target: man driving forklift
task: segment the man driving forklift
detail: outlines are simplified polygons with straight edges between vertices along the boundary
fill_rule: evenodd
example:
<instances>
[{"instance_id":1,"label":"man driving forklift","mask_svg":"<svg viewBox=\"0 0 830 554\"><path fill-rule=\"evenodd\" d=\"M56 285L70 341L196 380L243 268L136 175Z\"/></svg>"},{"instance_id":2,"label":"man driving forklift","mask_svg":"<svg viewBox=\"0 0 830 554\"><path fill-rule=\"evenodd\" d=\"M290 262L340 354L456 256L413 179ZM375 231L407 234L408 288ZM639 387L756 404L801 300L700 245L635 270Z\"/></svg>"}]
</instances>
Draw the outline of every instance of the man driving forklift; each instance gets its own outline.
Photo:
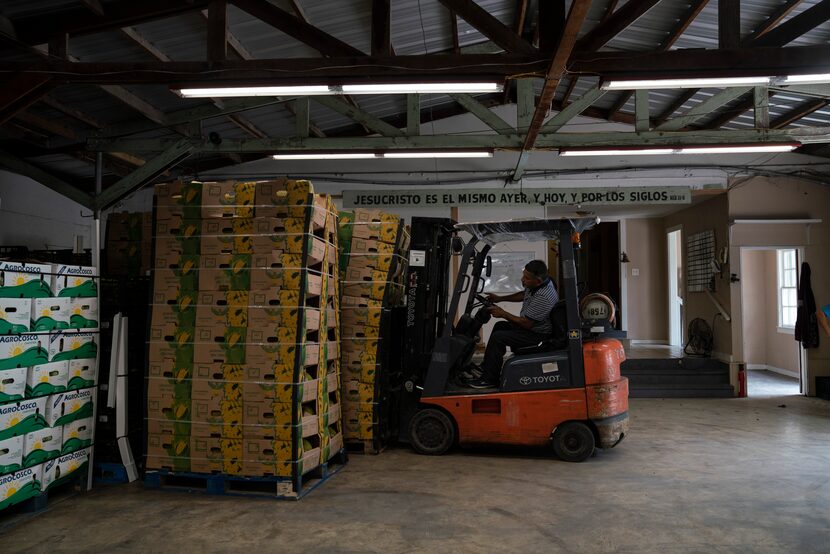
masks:
<instances>
[{"instance_id":1,"label":"man driving forklift","mask_svg":"<svg viewBox=\"0 0 830 554\"><path fill-rule=\"evenodd\" d=\"M461 375L467 386L477 389L493 388L498 386L504 356L508 347L514 350L521 347L534 346L547 339L553 330L550 320L551 311L559 299L556 289L548 274L548 267L540 260L533 260L526 265L522 273L521 282L524 290L508 295L487 294L487 300L493 303L506 302L523 302L520 314L516 316L495 305L487 308L491 316L506 320L498 322L494 327L487 344L483 361L480 367L473 365Z\"/></svg>"}]
</instances>

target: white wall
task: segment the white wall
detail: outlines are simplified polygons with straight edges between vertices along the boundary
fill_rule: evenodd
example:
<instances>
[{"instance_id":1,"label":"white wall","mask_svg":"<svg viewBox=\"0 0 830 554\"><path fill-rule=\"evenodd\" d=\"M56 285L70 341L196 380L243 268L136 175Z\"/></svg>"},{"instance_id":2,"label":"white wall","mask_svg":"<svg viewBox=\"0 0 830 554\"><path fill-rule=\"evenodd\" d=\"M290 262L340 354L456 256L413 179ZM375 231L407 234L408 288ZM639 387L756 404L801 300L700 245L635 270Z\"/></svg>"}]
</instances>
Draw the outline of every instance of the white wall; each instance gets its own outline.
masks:
<instances>
[{"instance_id":1,"label":"white wall","mask_svg":"<svg viewBox=\"0 0 830 554\"><path fill-rule=\"evenodd\" d=\"M85 248L91 247L92 227L92 212L71 200L26 177L6 171L0 171L0 240L0 244L7 246L25 246L31 249L71 249L74 245L74 235L83 236L83 244Z\"/></svg>"}]
</instances>

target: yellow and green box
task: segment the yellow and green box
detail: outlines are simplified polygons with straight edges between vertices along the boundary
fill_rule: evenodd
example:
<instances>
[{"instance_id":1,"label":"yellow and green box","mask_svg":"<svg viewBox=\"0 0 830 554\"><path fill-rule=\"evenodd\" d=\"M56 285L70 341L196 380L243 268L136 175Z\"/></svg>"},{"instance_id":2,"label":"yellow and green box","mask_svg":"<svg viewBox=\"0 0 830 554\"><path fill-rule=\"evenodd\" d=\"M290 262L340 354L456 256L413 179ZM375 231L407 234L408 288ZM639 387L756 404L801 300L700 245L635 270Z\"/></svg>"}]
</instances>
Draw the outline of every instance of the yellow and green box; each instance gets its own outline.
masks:
<instances>
[{"instance_id":1,"label":"yellow and green box","mask_svg":"<svg viewBox=\"0 0 830 554\"><path fill-rule=\"evenodd\" d=\"M26 397L33 397L46 396L66 391L68 387L70 376L70 361L59 361L30 367L27 372L25 390ZM0 372L0 379L2 379L2 372Z\"/></svg>"},{"instance_id":2,"label":"yellow and green box","mask_svg":"<svg viewBox=\"0 0 830 554\"><path fill-rule=\"evenodd\" d=\"M4 298L0 297L0 335L17 334L29 332L31 330L32 310L33 300L26 298Z\"/></svg>"},{"instance_id":3,"label":"yellow and green box","mask_svg":"<svg viewBox=\"0 0 830 554\"><path fill-rule=\"evenodd\" d=\"M49 264L36 264L21 262L0 261L0 298L39 298L52 296L53 274L53 266Z\"/></svg>"}]
</instances>

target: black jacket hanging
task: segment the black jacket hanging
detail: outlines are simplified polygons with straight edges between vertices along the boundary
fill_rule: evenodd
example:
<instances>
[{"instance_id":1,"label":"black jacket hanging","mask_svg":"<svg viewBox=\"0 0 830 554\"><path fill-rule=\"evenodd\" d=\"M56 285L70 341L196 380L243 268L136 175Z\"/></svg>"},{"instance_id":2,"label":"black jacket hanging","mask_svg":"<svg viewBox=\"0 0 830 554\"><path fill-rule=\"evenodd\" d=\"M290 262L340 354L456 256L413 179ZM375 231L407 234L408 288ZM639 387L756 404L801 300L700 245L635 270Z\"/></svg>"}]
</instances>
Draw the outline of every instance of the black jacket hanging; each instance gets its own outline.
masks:
<instances>
[{"instance_id":1,"label":"black jacket hanging","mask_svg":"<svg viewBox=\"0 0 830 554\"><path fill-rule=\"evenodd\" d=\"M804 348L818 348L819 344L819 329L816 311L817 309L816 302L811 287L811 270L808 263L803 262L801 268L801 275L799 285L797 291L797 318L795 326L795 339L800 342Z\"/></svg>"}]
</instances>

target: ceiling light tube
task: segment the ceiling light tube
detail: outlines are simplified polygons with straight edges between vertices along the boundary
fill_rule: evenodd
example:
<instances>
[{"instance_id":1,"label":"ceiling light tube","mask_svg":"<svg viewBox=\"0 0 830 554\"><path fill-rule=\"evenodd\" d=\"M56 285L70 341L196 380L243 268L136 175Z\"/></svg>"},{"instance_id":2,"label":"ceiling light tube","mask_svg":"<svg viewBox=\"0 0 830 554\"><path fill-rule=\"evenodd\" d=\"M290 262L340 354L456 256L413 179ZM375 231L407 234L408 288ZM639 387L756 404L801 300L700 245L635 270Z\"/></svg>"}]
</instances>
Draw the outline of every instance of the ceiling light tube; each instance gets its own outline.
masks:
<instances>
[{"instance_id":1,"label":"ceiling light tube","mask_svg":"<svg viewBox=\"0 0 830 554\"><path fill-rule=\"evenodd\" d=\"M799 147L801 143L776 143L774 144L750 144L683 146L671 148L661 147L606 148L578 149L561 148L559 152L559 156L616 156L649 155L698 154L724 154L747 153L773 153L790 152Z\"/></svg>"},{"instance_id":2,"label":"ceiling light tube","mask_svg":"<svg viewBox=\"0 0 830 554\"><path fill-rule=\"evenodd\" d=\"M805 84L823 84L830 83L830 73L826 73L822 74L789 75L774 83L780 85Z\"/></svg>"},{"instance_id":3,"label":"ceiling light tube","mask_svg":"<svg viewBox=\"0 0 830 554\"><path fill-rule=\"evenodd\" d=\"M324 159L337 160L360 159L369 159L381 157L380 155L372 152L319 152L315 153L298 153L276 154L272 156L273 159L280 160L319 160Z\"/></svg>"},{"instance_id":4,"label":"ceiling light tube","mask_svg":"<svg viewBox=\"0 0 830 554\"><path fill-rule=\"evenodd\" d=\"M664 89L691 88L727 87L770 85L771 77L767 76L759 76L757 77L721 77L674 79L643 79L621 80L608 80L601 83L600 88L606 90Z\"/></svg>"},{"instance_id":5,"label":"ceiling light tube","mask_svg":"<svg viewBox=\"0 0 830 554\"><path fill-rule=\"evenodd\" d=\"M232 87L187 88L174 89L179 95L185 98L204 98L237 97L282 96L299 96L328 95L332 94L328 85L304 85L302 86L256 86Z\"/></svg>"},{"instance_id":6,"label":"ceiling light tube","mask_svg":"<svg viewBox=\"0 0 830 554\"><path fill-rule=\"evenodd\" d=\"M494 156L492 151L481 150L483 151L408 151L387 152L382 155L384 158L397 159L435 158L490 158Z\"/></svg>"},{"instance_id":7,"label":"ceiling light tube","mask_svg":"<svg viewBox=\"0 0 830 554\"><path fill-rule=\"evenodd\" d=\"M343 94L402 94L419 93L423 94L434 93L476 93L503 92L503 84L495 82L426 82L424 83L350 84L343 84L340 88Z\"/></svg>"}]
</instances>

